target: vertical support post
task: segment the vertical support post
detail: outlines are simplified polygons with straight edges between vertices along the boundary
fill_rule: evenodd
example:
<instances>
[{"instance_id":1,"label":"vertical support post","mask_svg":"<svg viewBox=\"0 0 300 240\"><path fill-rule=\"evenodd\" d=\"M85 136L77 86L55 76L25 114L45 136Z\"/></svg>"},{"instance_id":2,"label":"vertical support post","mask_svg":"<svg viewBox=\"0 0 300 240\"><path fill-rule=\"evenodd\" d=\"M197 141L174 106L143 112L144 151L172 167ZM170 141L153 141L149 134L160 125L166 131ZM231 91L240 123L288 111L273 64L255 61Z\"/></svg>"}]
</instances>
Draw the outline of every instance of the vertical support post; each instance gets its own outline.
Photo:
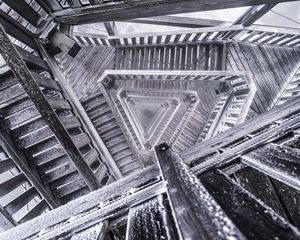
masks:
<instances>
[{"instance_id":1,"label":"vertical support post","mask_svg":"<svg viewBox=\"0 0 300 240\"><path fill-rule=\"evenodd\" d=\"M178 239L178 236L175 236L171 226L166 222L167 218L163 213L166 211L163 204L163 197L161 194L160 196L153 198L134 207L130 208L128 218L126 237L126 240L141 240L139 239L148 240L161 240L159 239L173 240Z\"/></svg>"},{"instance_id":2,"label":"vertical support post","mask_svg":"<svg viewBox=\"0 0 300 240\"><path fill-rule=\"evenodd\" d=\"M199 181L195 175L194 176L177 154L172 151L166 143L160 145L155 147L155 151L160 169L167 188L167 192L175 221L181 239L194 239L200 240L213 239L217 236L221 239L246 239L239 230L227 216L213 198Z\"/></svg>"},{"instance_id":3,"label":"vertical support post","mask_svg":"<svg viewBox=\"0 0 300 240\"><path fill-rule=\"evenodd\" d=\"M38 47L42 56L48 63L50 69L54 77L61 85L63 91L69 99L71 104L73 108L76 113L76 115L81 120L82 126L95 144L94 144L101 156L101 158L108 166L112 175L113 175L115 179L119 179L123 177L121 172L98 133L79 100L73 90L68 83L66 77L58 65L56 61L53 57L48 54L46 50L40 42L37 42Z\"/></svg>"},{"instance_id":4,"label":"vertical support post","mask_svg":"<svg viewBox=\"0 0 300 240\"><path fill-rule=\"evenodd\" d=\"M238 25L249 26L251 25L268 12L277 5L275 4L266 4L262 6L259 6L261 5L251 7L241 16L232 24L234 25Z\"/></svg>"},{"instance_id":5,"label":"vertical support post","mask_svg":"<svg viewBox=\"0 0 300 240\"><path fill-rule=\"evenodd\" d=\"M118 32L116 27L116 23L113 21L109 22L104 22L104 25L107 31L109 36L119 35L118 34Z\"/></svg>"},{"instance_id":6,"label":"vertical support post","mask_svg":"<svg viewBox=\"0 0 300 240\"><path fill-rule=\"evenodd\" d=\"M57 139L71 159L84 180L90 189L94 190L100 187L97 180L92 171L84 160L84 159L79 150L74 143L71 137L47 99L41 90L34 76L28 68L16 49L6 34L2 26L0 24L0 45L1 43L0 53L28 95L34 104L40 114L54 134Z\"/></svg>"},{"instance_id":7,"label":"vertical support post","mask_svg":"<svg viewBox=\"0 0 300 240\"><path fill-rule=\"evenodd\" d=\"M260 239L264 240L273 239L287 239L292 240L300 239L300 234L299 230L287 222L270 208L268 208L264 205L251 194L235 183L227 176L220 171L216 170L200 176L201 183L213 197L217 203L227 214L244 235L248 239Z\"/></svg>"},{"instance_id":8,"label":"vertical support post","mask_svg":"<svg viewBox=\"0 0 300 240\"><path fill-rule=\"evenodd\" d=\"M276 179L300 191L300 149L288 147L273 143L268 144L256 149L245 155L241 159L244 163L271 177Z\"/></svg>"}]
</instances>

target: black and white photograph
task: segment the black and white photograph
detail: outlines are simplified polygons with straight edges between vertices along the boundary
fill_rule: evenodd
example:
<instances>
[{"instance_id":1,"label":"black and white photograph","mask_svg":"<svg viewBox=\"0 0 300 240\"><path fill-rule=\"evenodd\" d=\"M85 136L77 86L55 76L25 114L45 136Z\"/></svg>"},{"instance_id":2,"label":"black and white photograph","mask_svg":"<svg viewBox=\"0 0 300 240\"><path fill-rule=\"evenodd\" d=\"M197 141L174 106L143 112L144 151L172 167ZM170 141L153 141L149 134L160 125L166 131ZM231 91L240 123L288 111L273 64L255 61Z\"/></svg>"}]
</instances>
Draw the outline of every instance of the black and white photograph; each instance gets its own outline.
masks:
<instances>
[{"instance_id":1,"label":"black and white photograph","mask_svg":"<svg viewBox=\"0 0 300 240\"><path fill-rule=\"evenodd\" d=\"M300 240L300 0L0 0L0 240Z\"/></svg>"}]
</instances>

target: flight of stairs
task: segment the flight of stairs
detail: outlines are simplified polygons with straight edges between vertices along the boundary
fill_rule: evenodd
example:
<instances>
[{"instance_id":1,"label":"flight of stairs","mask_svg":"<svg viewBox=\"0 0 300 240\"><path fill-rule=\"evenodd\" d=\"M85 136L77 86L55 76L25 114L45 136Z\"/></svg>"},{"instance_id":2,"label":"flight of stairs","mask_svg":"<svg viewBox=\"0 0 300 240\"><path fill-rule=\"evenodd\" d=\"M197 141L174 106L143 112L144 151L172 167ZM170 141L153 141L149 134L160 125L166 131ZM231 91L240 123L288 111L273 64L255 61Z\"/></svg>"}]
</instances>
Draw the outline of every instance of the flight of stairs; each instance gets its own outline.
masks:
<instances>
[{"instance_id":1,"label":"flight of stairs","mask_svg":"<svg viewBox=\"0 0 300 240\"><path fill-rule=\"evenodd\" d=\"M138 160L136 160L134 155L114 115L110 109L109 105L101 92L99 92L85 99L81 102L85 109L88 115L112 157L115 161L120 170L123 175L127 175L141 167Z\"/></svg>"},{"instance_id":2,"label":"flight of stairs","mask_svg":"<svg viewBox=\"0 0 300 240\"><path fill-rule=\"evenodd\" d=\"M215 120L220 114L221 109L224 108L225 105L227 100L227 97L223 96L219 101L216 106L213 110L210 117L203 128L201 133L199 137L197 142L199 143L206 139L210 137L214 134L214 130L215 126L213 126L213 124L215 121Z\"/></svg>"},{"instance_id":3,"label":"flight of stairs","mask_svg":"<svg viewBox=\"0 0 300 240\"><path fill-rule=\"evenodd\" d=\"M115 99L114 101L119 112L122 118L124 123L127 127L129 131L131 138L135 144L139 147L141 147L141 145L136 134L128 117L122 106L120 101L118 100L120 99Z\"/></svg>"},{"instance_id":4,"label":"flight of stairs","mask_svg":"<svg viewBox=\"0 0 300 240\"><path fill-rule=\"evenodd\" d=\"M73 199L86 194L90 191L84 180L78 172L75 166L44 120L41 117L38 111L21 85L13 74L9 70L0 75L0 101L1 129L2 133L6 134L17 152L24 155L28 165L32 172L37 172L37 177L45 187L51 191L58 204L63 204L68 202ZM104 185L113 180L109 174L105 165L101 161L99 154L92 144L89 136L85 133L79 120L75 115L71 105L64 96L57 82L48 75L40 74L41 70L37 71L33 69L32 73L37 80L40 87L71 137L83 156L86 162L94 172L100 184ZM27 211L27 215L16 217L16 222L20 223L28 220L40 214L49 208L48 204L38 196L36 189L30 183L25 176L14 164L8 155L0 160L1 173L11 177L1 179L1 189L6 189L0 192L0 199L4 201L2 205L10 214L17 214L19 210L25 206L34 199L38 203L34 206L35 211ZM26 191L16 190L16 193L11 193L17 188L22 185L27 186Z\"/></svg>"},{"instance_id":5,"label":"flight of stairs","mask_svg":"<svg viewBox=\"0 0 300 240\"><path fill-rule=\"evenodd\" d=\"M1 204L4 210L13 217L12 221L17 225L17 223L22 223L29 220L42 213L49 210L49 206L45 199L42 199L37 190L34 186L32 186L24 173L20 171L14 162L8 154L3 150L5 149L0 148L0 170L1 182L0 186ZM7 222L7 226L9 229L9 225Z\"/></svg>"}]
</instances>

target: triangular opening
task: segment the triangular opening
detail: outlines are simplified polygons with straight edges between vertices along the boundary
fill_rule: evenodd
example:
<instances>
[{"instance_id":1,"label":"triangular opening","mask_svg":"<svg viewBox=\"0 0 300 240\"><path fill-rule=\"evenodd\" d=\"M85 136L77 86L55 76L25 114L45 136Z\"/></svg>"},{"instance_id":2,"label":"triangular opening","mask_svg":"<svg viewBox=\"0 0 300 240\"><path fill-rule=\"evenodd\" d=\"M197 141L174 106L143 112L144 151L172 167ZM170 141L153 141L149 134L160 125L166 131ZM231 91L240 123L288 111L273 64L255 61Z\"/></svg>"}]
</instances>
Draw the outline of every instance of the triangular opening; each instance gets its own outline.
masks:
<instances>
[{"instance_id":1,"label":"triangular opening","mask_svg":"<svg viewBox=\"0 0 300 240\"><path fill-rule=\"evenodd\" d=\"M162 99L159 101L155 99L139 98L133 98L135 97L131 98L128 105L133 115L135 116L136 122L140 131L143 132L144 137L147 138L149 137L149 134L162 119L166 110L167 110L169 104L165 101Z\"/></svg>"}]
</instances>

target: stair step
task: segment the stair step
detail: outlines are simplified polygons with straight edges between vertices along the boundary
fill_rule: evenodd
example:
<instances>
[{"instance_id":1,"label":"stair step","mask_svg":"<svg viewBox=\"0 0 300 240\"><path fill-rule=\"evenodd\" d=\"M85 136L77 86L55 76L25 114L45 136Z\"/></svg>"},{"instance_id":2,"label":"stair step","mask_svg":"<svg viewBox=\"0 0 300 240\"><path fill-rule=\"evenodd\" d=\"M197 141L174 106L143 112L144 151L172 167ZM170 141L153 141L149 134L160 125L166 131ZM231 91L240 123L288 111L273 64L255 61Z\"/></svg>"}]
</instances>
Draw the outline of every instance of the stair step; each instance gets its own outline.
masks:
<instances>
[{"instance_id":1,"label":"stair step","mask_svg":"<svg viewBox=\"0 0 300 240\"><path fill-rule=\"evenodd\" d=\"M90 192L89 188L86 186L74 192L72 192L72 194L67 195L63 197L62 196L60 200L62 204L64 204L68 202L78 198L87 194Z\"/></svg>"},{"instance_id":2,"label":"stair step","mask_svg":"<svg viewBox=\"0 0 300 240\"><path fill-rule=\"evenodd\" d=\"M15 102L11 100L13 100L17 98L18 96L25 95L25 92L21 84L17 83L17 84L11 86L5 89L1 90L0 99L0 105L1 105L9 101L11 102Z\"/></svg>"},{"instance_id":3,"label":"stair step","mask_svg":"<svg viewBox=\"0 0 300 240\"><path fill-rule=\"evenodd\" d=\"M102 98L104 97L102 93L103 92L99 92L97 93L96 93L85 98L81 100L82 105L86 105L98 98Z\"/></svg>"},{"instance_id":4,"label":"stair step","mask_svg":"<svg viewBox=\"0 0 300 240\"><path fill-rule=\"evenodd\" d=\"M184 138L185 144L185 145L192 146L194 144L193 140L195 139L192 139L190 135L186 133L182 133L181 136L181 138Z\"/></svg>"},{"instance_id":5,"label":"stair step","mask_svg":"<svg viewBox=\"0 0 300 240\"><path fill-rule=\"evenodd\" d=\"M77 171L77 170L73 163L69 162L69 163L60 166L60 167L53 170L43 175L41 175L41 179L44 184L47 184L56 180L64 176L74 172Z\"/></svg>"},{"instance_id":6,"label":"stair step","mask_svg":"<svg viewBox=\"0 0 300 240\"><path fill-rule=\"evenodd\" d=\"M113 176L110 176L107 181L106 184L107 185L111 184L111 183L115 182L115 178L114 180Z\"/></svg>"},{"instance_id":7,"label":"stair step","mask_svg":"<svg viewBox=\"0 0 300 240\"><path fill-rule=\"evenodd\" d=\"M25 176L21 173L19 174L14 176L8 180L0 184L0 195L1 197L9 193L21 185L27 182L27 180Z\"/></svg>"},{"instance_id":8,"label":"stair step","mask_svg":"<svg viewBox=\"0 0 300 240\"><path fill-rule=\"evenodd\" d=\"M90 139L86 133L82 133L73 137L72 138L73 141L77 148L81 148L81 147L85 146L90 143Z\"/></svg>"},{"instance_id":9,"label":"stair step","mask_svg":"<svg viewBox=\"0 0 300 240\"><path fill-rule=\"evenodd\" d=\"M18 97L12 99L8 101L3 104L0 105L0 108L6 108L12 105L13 105L17 102L21 100L23 100L27 98L27 95L25 94L24 94L17 96Z\"/></svg>"},{"instance_id":10,"label":"stair step","mask_svg":"<svg viewBox=\"0 0 300 240\"><path fill-rule=\"evenodd\" d=\"M114 159L117 161L119 161L124 158L130 155L132 155L132 152L128 149L121 151L114 155Z\"/></svg>"},{"instance_id":11,"label":"stair step","mask_svg":"<svg viewBox=\"0 0 300 240\"><path fill-rule=\"evenodd\" d=\"M95 120L94 119L101 115L108 114L112 114L111 112L111 108L110 110L109 105L103 105L98 108L94 108L96 109L88 113L89 116L91 120Z\"/></svg>"},{"instance_id":12,"label":"stair step","mask_svg":"<svg viewBox=\"0 0 300 240\"><path fill-rule=\"evenodd\" d=\"M56 145L55 147L51 148L44 152L39 154L40 155L35 156L31 158L30 165L34 167L40 165L41 165L53 160L54 159L63 155L66 154L64 149L63 149L61 145Z\"/></svg>"},{"instance_id":13,"label":"stair step","mask_svg":"<svg viewBox=\"0 0 300 240\"><path fill-rule=\"evenodd\" d=\"M113 117L113 115L110 109L107 110L103 112L102 110L101 113L99 109L97 112L97 115L96 112L93 116L89 114L89 116L92 121L92 122L96 122L102 119L109 118Z\"/></svg>"},{"instance_id":14,"label":"stair step","mask_svg":"<svg viewBox=\"0 0 300 240\"><path fill-rule=\"evenodd\" d=\"M117 137L122 137L123 135L123 133L121 129L117 126L114 128L112 128L112 130L105 133L106 134L101 134L101 139L102 137L103 141L107 142Z\"/></svg>"},{"instance_id":15,"label":"stair step","mask_svg":"<svg viewBox=\"0 0 300 240\"><path fill-rule=\"evenodd\" d=\"M9 213L12 215L23 207L27 204L38 195L38 194L35 188L33 187L30 188L23 192L17 197L4 206L4 209Z\"/></svg>"},{"instance_id":16,"label":"stair step","mask_svg":"<svg viewBox=\"0 0 300 240\"><path fill-rule=\"evenodd\" d=\"M128 144L125 138L121 137L120 138L116 137L118 138L110 139L110 141L105 141L105 145L110 149L114 147L117 147L122 144L127 144L128 146Z\"/></svg>"},{"instance_id":17,"label":"stair step","mask_svg":"<svg viewBox=\"0 0 300 240\"><path fill-rule=\"evenodd\" d=\"M83 156L85 161L88 165L88 166L92 166L90 165L95 162L99 157L99 155L96 149L93 149L91 150L86 154Z\"/></svg>"},{"instance_id":18,"label":"stair step","mask_svg":"<svg viewBox=\"0 0 300 240\"><path fill-rule=\"evenodd\" d=\"M45 163L41 165L37 166L37 171L41 174L45 174L47 172L52 171L52 170L70 162L70 159L67 154L60 156Z\"/></svg>"},{"instance_id":19,"label":"stair step","mask_svg":"<svg viewBox=\"0 0 300 240\"><path fill-rule=\"evenodd\" d=\"M101 136L105 136L105 135L110 133L113 130L117 128L120 129L120 128L115 120L111 120L113 121L108 122L106 125L98 127L95 126L98 132Z\"/></svg>"},{"instance_id":20,"label":"stair step","mask_svg":"<svg viewBox=\"0 0 300 240\"><path fill-rule=\"evenodd\" d=\"M198 135L195 131L196 130L193 130L187 126L184 130L189 134L190 136L191 134L190 138L191 136L191 139L197 138L197 134ZM197 129L196 127L195 129Z\"/></svg>"},{"instance_id":21,"label":"stair step","mask_svg":"<svg viewBox=\"0 0 300 240\"><path fill-rule=\"evenodd\" d=\"M70 183L63 186L58 189L54 190L54 193L56 197L60 198L70 194L77 191L78 190L86 186L86 184L84 180L82 179L77 179L79 180Z\"/></svg>"},{"instance_id":22,"label":"stair step","mask_svg":"<svg viewBox=\"0 0 300 240\"><path fill-rule=\"evenodd\" d=\"M68 101L62 98L48 97L47 98L47 99L50 105L51 105L53 109L62 110L70 110L71 108L71 106Z\"/></svg>"},{"instance_id":23,"label":"stair step","mask_svg":"<svg viewBox=\"0 0 300 240\"><path fill-rule=\"evenodd\" d=\"M33 106L33 102L27 97L24 98L19 100L13 103L8 106L7 106L2 109L3 115L5 117L7 117L11 115L21 111L31 106Z\"/></svg>"},{"instance_id":24,"label":"stair step","mask_svg":"<svg viewBox=\"0 0 300 240\"><path fill-rule=\"evenodd\" d=\"M60 120L66 129L70 129L80 127L81 125L80 121L75 117L73 116L69 116L71 117L60 117Z\"/></svg>"},{"instance_id":25,"label":"stair step","mask_svg":"<svg viewBox=\"0 0 300 240\"><path fill-rule=\"evenodd\" d=\"M183 144L181 142L177 141L176 140L176 145L174 145L174 149L178 152L181 152L185 150L185 148Z\"/></svg>"},{"instance_id":26,"label":"stair step","mask_svg":"<svg viewBox=\"0 0 300 240\"><path fill-rule=\"evenodd\" d=\"M116 124L116 121L114 117L113 116L110 118L105 119L105 121L99 122L101 121L93 122L93 123L96 129L99 129L100 132L103 131L103 127L105 130L105 127L109 124Z\"/></svg>"},{"instance_id":27,"label":"stair step","mask_svg":"<svg viewBox=\"0 0 300 240\"><path fill-rule=\"evenodd\" d=\"M49 209L49 207L45 200L41 200L36 206L29 211L17 222L22 223L23 223L32 219L36 217L37 216L39 216L48 209Z\"/></svg>"},{"instance_id":28,"label":"stair step","mask_svg":"<svg viewBox=\"0 0 300 240\"><path fill-rule=\"evenodd\" d=\"M101 182L105 176L107 172L107 168L105 164L103 163L102 163L95 172L95 174L94 172L95 176L99 182Z\"/></svg>"},{"instance_id":29,"label":"stair step","mask_svg":"<svg viewBox=\"0 0 300 240\"><path fill-rule=\"evenodd\" d=\"M132 173L132 172L140 169L140 166L133 164L130 164L126 165L120 168L120 170L125 176Z\"/></svg>"},{"instance_id":30,"label":"stair step","mask_svg":"<svg viewBox=\"0 0 300 240\"><path fill-rule=\"evenodd\" d=\"M2 91L2 90L10 87L18 83L18 81L16 77L15 77L11 72L6 75L0 77L1 78L0 85L0 91Z\"/></svg>"},{"instance_id":31,"label":"stair step","mask_svg":"<svg viewBox=\"0 0 300 240\"><path fill-rule=\"evenodd\" d=\"M130 148L127 142L126 142L122 144L119 144L119 145L112 148L109 148L109 150L111 154L111 155L115 155L122 151L129 149L127 150L131 149Z\"/></svg>"},{"instance_id":32,"label":"stair step","mask_svg":"<svg viewBox=\"0 0 300 240\"><path fill-rule=\"evenodd\" d=\"M16 128L10 132L14 138L19 138L26 135L31 133L32 132L37 130L46 126L46 124L43 119L39 118L35 120L19 127L17 128Z\"/></svg>"},{"instance_id":33,"label":"stair step","mask_svg":"<svg viewBox=\"0 0 300 240\"><path fill-rule=\"evenodd\" d=\"M293 79L293 81L288 84L291 85L299 85L300 83L300 78L298 74L298 80L296 76L294 81Z\"/></svg>"},{"instance_id":34,"label":"stair step","mask_svg":"<svg viewBox=\"0 0 300 240\"><path fill-rule=\"evenodd\" d=\"M46 71L49 71L49 68L47 63L40 57L30 53L22 48L16 45L14 46L17 48L18 52L21 56L24 61L29 65L33 66L39 69L42 69Z\"/></svg>"},{"instance_id":35,"label":"stair step","mask_svg":"<svg viewBox=\"0 0 300 240\"><path fill-rule=\"evenodd\" d=\"M84 104L84 107L85 109L88 113L92 111L96 108L98 108L98 107L103 105L108 104L105 98L97 98L97 100L93 100L93 101L86 104Z\"/></svg>"},{"instance_id":36,"label":"stair step","mask_svg":"<svg viewBox=\"0 0 300 240\"><path fill-rule=\"evenodd\" d=\"M113 118L114 120L114 116L111 114L107 115L103 115L98 118L94 120L93 121L94 126L97 126L102 125L112 120Z\"/></svg>"},{"instance_id":37,"label":"stair step","mask_svg":"<svg viewBox=\"0 0 300 240\"><path fill-rule=\"evenodd\" d=\"M117 160L118 166L121 167L125 166L125 165L129 164L133 161L134 157L133 154L131 154L121 159Z\"/></svg>"},{"instance_id":38,"label":"stair step","mask_svg":"<svg viewBox=\"0 0 300 240\"><path fill-rule=\"evenodd\" d=\"M23 125L31 122L35 120L39 115L39 113L37 109L33 106L30 107L15 114L3 120L3 129L12 128L19 125Z\"/></svg>"},{"instance_id":39,"label":"stair step","mask_svg":"<svg viewBox=\"0 0 300 240\"><path fill-rule=\"evenodd\" d=\"M1 161L0 162L0 174L1 174L11 169L16 167L12 159L8 158L9 159L5 159Z\"/></svg>"},{"instance_id":40,"label":"stair step","mask_svg":"<svg viewBox=\"0 0 300 240\"><path fill-rule=\"evenodd\" d=\"M82 179L81 175L76 171L77 172L73 172L58 179L54 181L49 183L49 186L51 190L54 190L68 183L78 180L78 179Z\"/></svg>"},{"instance_id":41,"label":"stair step","mask_svg":"<svg viewBox=\"0 0 300 240\"><path fill-rule=\"evenodd\" d=\"M30 147L30 146L38 144L38 143L47 139L53 136L53 132L46 126L45 127L31 133L17 140L16 141L16 145L19 149L26 148Z\"/></svg>"},{"instance_id":42,"label":"stair step","mask_svg":"<svg viewBox=\"0 0 300 240\"><path fill-rule=\"evenodd\" d=\"M53 136L51 137L46 139L42 141L35 145L31 146L27 148L26 147L26 152L31 155L33 155L41 153L57 145L58 143L57 139Z\"/></svg>"}]
</instances>

